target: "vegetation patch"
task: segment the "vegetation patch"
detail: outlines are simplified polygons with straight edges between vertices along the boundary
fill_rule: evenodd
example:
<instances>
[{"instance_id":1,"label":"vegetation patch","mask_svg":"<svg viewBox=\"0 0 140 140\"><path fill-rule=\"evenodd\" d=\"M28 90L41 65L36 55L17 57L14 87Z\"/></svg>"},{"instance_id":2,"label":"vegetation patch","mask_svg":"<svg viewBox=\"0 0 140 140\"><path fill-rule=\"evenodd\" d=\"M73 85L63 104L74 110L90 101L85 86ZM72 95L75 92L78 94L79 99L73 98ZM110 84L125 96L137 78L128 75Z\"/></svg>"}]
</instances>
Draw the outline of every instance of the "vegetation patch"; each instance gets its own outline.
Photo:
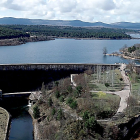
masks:
<instances>
[{"instance_id":1,"label":"vegetation patch","mask_svg":"<svg viewBox=\"0 0 140 140\"><path fill-rule=\"evenodd\" d=\"M101 84L106 89L105 83L113 84L107 81L103 83L100 78L99 81L94 73L90 71L77 75L74 79L77 85L76 87L72 86L71 83L70 78L62 79L58 81L54 82L53 86L51 91L47 91L46 86L42 85L42 92L43 90L42 98L34 105L38 107L39 113L38 119L39 127L42 139L69 139L75 139L79 140L84 139L103 139L104 128L98 123L97 119L103 119L112 117L116 112L119 106L120 98L116 95L107 94L107 93L103 91L91 92L96 87L101 87ZM93 84L94 88L93 89L89 86ZM101 78L103 78L103 74L101 74ZM112 70L111 72L110 76L112 74ZM113 83L115 86L115 82ZM109 77L108 73L107 74ZM94 76L94 81L93 79ZM36 110L38 109L33 109Z\"/></svg>"},{"instance_id":2,"label":"vegetation patch","mask_svg":"<svg viewBox=\"0 0 140 140\"><path fill-rule=\"evenodd\" d=\"M126 38L130 39L132 37L124 32L127 31L122 29L104 28L87 28L77 27L59 26L55 26L37 25L3 25L0 27L5 27L9 29L9 30L11 29L17 31L29 32L32 35L40 35L49 36L62 37L79 38L102 38L117 39L121 39Z\"/></svg>"}]
</instances>

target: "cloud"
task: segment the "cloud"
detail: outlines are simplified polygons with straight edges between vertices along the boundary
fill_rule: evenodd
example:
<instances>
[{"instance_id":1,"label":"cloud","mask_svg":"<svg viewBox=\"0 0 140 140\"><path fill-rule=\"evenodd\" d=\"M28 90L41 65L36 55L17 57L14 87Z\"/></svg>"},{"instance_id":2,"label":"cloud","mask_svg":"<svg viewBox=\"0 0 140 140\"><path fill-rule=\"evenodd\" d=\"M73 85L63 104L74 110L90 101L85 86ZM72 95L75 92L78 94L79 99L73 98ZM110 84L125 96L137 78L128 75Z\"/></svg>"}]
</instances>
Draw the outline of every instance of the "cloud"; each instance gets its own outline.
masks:
<instances>
[{"instance_id":1,"label":"cloud","mask_svg":"<svg viewBox=\"0 0 140 140\"><path fill-rule=\"evenodd\" d=\"M86 21L91 22L100 21L108 23L111 22L127 21L140 22L139 17L140 8L140 4L138 1L130 0L79 0L22 0L24 1L18 0L1 0L0 3L1 10L1 14L0 16L5 16L3 10L8 11L8 10L15 11L13 15L16 16L15 14L17 10L17 13L18 17L34 18L47 19L53 19L70 20L74 20L74 19ZM4 12L8 14L6 15L11 17L12 13L8 12Z\"/></svg>"}]
</instances>

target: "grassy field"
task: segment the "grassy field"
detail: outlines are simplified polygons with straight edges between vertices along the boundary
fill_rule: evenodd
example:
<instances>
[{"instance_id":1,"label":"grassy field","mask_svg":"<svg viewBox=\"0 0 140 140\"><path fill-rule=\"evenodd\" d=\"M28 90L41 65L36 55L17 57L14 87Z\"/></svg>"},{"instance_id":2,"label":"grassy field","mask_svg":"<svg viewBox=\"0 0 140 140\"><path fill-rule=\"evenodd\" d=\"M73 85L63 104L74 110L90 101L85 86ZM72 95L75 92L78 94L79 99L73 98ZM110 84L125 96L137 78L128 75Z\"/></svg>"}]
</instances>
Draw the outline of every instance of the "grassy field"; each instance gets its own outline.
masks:
<instances>
[{"instance_id":1,"label":"grassy field","mask_svg":"<svg viewBox=\"0 0 140 140\"><path fill-rule=\"evenodd\" d=\"M137 83L132 83L132 90L135 90L133 91L137 90L138 91L140 87L140 79L139 79L135 82Z\"/></svg>"},{"instance_id":2,"label":"grassy field","mask_svg":"<svg viewBox=\"0 0 140 140\"><path fill-rule=\"evenodd\" d=\"M119 106L120 101L120 97L117 95L111 94L107 94L103 92L98 92L96 93L92 93L92 99L94 100L94 104L95 104L97 109L102 112L104 112L109 111L107 112L111 111L115 113L117 110Z\"/></svg>"},{"instance_id":3,"label":"grassy field","mask_svg":"<svg viewBox=\"0 0 140 140\"><path fill-rule=\"evenodd\" d=\"M108 99L115 100L119 100L121 98L117 95L113 94L108 94L104 92L93 92L92 94L92 98L95 99L105 99L103 100Z\"/></svg>"},{"instance_id":4,"label":"grassy field","mask_svg":"<svg viewBox=\"0 0 140 140\"><path fill-rule=\"evenodd\" d=\"M138 100L140 100L140 76L136 74L135 75L134 74L131 75L129 75L129 76L131 83L132 87L131 85L131 95ZM135 76L134 78L133 75Z\"/></svg>"},{"instance_id":5,"label":"grassy field","mask_svg":"<svg viewBox=\"0 0 140 140\"><path fill-rule=\"evenodd\" d=\"M5 138L7 131L7 121L9 121L9 116L7 112L2 108L0 106L0 140L5 140Z\"/></svg>"},{"instance_id":6,"label":"grassy field","mask_svg":"<svg viewBox=\"0 0 140 140\"><path fill-rule=\"evenodd\" d=\"M97 76L97 74L94 74L91 76L89 86L91 90L98 91L111 91L113 92L122 90L124 86L124 82L120 80L122 77L120 71L117 69L113 70L115 71L111 70L112 71L102 73L98 81ZM105 85L105 83L108 83L109 85L108 89ZM113 76L113 78L112 78L112 74ZM111 80L113 79L114 79L115 80Z\"/></svg>"}]
</instances>

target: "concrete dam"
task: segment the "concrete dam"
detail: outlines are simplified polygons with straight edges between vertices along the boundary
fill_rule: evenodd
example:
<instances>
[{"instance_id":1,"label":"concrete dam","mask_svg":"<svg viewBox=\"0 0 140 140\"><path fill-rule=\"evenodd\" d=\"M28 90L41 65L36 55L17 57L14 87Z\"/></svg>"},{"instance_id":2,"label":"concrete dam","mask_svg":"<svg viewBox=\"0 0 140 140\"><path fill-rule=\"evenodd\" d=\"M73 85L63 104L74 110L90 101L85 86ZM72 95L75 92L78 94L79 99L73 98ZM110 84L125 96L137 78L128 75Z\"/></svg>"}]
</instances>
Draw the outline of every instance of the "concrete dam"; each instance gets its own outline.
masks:
<instances>
[{"instance_id":1,"label":"concrete dam","mask_svg":"<svg viewBox=\"0 0 140 140\"><path fill-rule=\"evenodd\" d=\"M41 88L42 83L48 84L49 83L63 78L70 77L70 74L78 74L90 69L94 72L97 72L99 66L102 71L104 71L110 69L114 69L119 67L121 65L119 64L75 64L70 63L70 64L51 63L49 64L0 64L0 89L1 89L3 93L18 92L34 91Z\"/></svg>"}]
</instances>

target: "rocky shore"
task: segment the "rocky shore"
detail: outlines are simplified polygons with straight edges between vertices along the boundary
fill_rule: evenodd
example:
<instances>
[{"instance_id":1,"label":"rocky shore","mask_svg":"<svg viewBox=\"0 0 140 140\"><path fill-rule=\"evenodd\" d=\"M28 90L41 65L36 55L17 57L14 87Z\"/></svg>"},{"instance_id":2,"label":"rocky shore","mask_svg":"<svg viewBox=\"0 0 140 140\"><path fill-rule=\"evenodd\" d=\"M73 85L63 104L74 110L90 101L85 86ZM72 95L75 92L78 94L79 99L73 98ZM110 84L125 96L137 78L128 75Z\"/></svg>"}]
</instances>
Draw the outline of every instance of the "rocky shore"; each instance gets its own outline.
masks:
<instances>
[{"instance_id":1,"label":"rocky shore","mask_svg":"<svg viewBox=\"0 0 140 140\"><path fill-rule=\"evenodd\" d=\"M30 42L47 41L50 40L55 40L55 38L62 39L69 39L84 40L114 40L114 39L108 38L83 38L69 37L63 37L49 36L30 36L32 37L27 37L21 38L23 37L19 38L7 39L1 39L0 42L0 46L14 46L24 44ZM119 39L120 40L129 39L127 38L121 38L123 39ZM115 39L115 40L119 40L117 39Z\"/></svg>"},{"instance_id":2,"label":"rocky shore","mask_svg":"<svg viewBox=\"0 0 140 140\"><path fill-rule=\"evenodd\" d=\"M17 38L10 39L6 39L0 40L0 46L14 46L24 44L28 42L35 42L42 41L53 40L56 38L44 36L31 36L31 37Z\"/></svg>"},{"instance_id":3,"label":"rocky shore","mask_svg":"<svg viewBox=\"0 0 140 140\"><path fill-rule=\"evenodd\" d=\"M123 38L119 39L105 38L94 38L96 37L89 38L85 38L71 37L56 37L55 35L55 38L62 39L69 39L82 40L130 40L132 38ZM136 38L135 37L135 39L136 39ZM140 39L140 38L139 37L139 39Z\"/></svg>"},{"instance_id":4,"label":"rocky shore","mask_svg":"<svg viewBox=\"0 0 140 140\"><path fill-rule=\"evenodd\" d=\"M34 133L33 132L34 136L34 140L40 140L40 136L39 132L38 123L36 119L34 119L33 114L32 108L30 107L29 106L29 111L28 111L31 116L32 117L34 130L33 129Z\"/></svg>"},{"instance_id":5,"label":"rocky shore","mask_svg":"<svg viewBox=\"0 0 140 140\"><path fill-rule=\"evenodd\" d=\"M121 57L125 59L129 59L136 60L140 60L140 58L136 58L124 55L125 54L113 53L111 54L107 54L105 55L112 56L117 56Z\"/></svg>"}]
</instances>

